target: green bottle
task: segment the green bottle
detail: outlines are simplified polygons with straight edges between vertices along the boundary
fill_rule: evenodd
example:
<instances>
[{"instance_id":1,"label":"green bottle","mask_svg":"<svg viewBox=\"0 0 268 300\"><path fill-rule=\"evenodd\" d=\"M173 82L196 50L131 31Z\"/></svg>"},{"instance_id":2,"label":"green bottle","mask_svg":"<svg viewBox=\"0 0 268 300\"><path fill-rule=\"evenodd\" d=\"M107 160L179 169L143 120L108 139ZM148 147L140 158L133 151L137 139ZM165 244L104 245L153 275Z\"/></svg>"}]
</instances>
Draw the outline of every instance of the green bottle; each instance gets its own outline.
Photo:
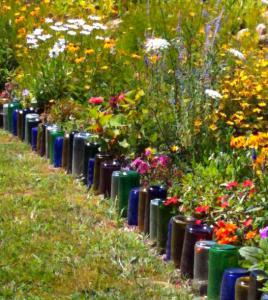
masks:
<instances>
[{"instance_id":1,"label":"green bottle","mask_svg":"<svg viewBox=\"0 0 268 300\"><path fill-rule=\"evenodd\" d=\"M49 136L50 140L49 147L49 153L50 163L53 164L54 164L54 147L55 141L57 137L62 137L64 136L64 132L60 130L53 130L55 131L51 131Z\"/></svg>"},{"instance_id":2,"label":"green bottle","mask_svg":"<svg viewBox=\"0 0 268 300\"><path fill-rule=\"evenodd\" d=\"M128 202L129 196L131 189L135 188L140 186L140 176L138 172L134 171L124 171L119 174L118 192L118 202L119 210L120 214L124 217L126 217L128 209Z\"/></svg>"},{"instance_id":3,"label":"green bottle","mask_svg":"<svg viewBox=\"0 0 268 300\"><path fill-rule=\"evenodd\" d=\"M221 283L223 274L226 269L234 267L238 267L238 259L239 255L238 252L238 248L232 245L224 245L216 244L209 249L209 255L208 278L208 295L207 300L219 300L220 295Z\"/></svg>"}]
</instances>

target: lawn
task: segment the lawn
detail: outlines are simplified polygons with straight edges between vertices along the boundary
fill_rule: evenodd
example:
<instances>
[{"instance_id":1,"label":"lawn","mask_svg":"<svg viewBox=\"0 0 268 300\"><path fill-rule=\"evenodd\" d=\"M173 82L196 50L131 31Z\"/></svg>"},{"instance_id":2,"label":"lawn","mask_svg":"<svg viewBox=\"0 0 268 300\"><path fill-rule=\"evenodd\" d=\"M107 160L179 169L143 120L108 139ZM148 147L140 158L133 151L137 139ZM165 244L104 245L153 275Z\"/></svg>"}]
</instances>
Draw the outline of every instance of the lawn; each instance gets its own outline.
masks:
<instances>
[{"instance_id":1,"label":"lawn","mask_svg":"<svg viewBox=\"0 0 268 300\"><path fill-rule=\"evenodd\" d=\"M149 246L144 243L144 238L135 231L127 229L122 219L118 218L114 204L110 200L97 197L87 192L85 188L81 183L66 175L63 170L52 168L46 161L30 151L30 147L0 130L0 248L0 299L181 299L191 299L190 293L184 283L179 281L178 273L174 269L172 265L164 263Z\"/></svg>"}]
</instances>

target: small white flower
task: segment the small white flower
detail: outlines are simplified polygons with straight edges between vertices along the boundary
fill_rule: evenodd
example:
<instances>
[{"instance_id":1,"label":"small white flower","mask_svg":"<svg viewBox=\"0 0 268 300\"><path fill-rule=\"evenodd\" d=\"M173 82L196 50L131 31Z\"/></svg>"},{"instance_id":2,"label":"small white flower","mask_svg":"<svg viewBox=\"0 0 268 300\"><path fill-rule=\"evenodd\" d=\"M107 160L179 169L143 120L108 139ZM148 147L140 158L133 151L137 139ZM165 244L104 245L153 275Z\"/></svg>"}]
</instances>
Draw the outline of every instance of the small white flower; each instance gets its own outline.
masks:
<instances>
[{"instance_id":1,"label":"small white flower","mask_svg":"<svg viewBox=\"0 0 268 300\"><path fill-rule=\"evenodd\" d=\"M54 58L56 58L60 53L64 52L64 51L66 47L66 43L65 39L62 38L57 40L52 49L49 50L49 57Z\"/></svg>"},{"instance_id":2,"label":"small white flower","mask_svg":"<svg viewBox=\"0 0 268 300\"><path fill-rule=\"evenodd\" d=\"M99 30L106 30L107 28L108 27L100 23L94 22L96 23L92 23L94 24L92 25L94 29Z\"/></svg>"},{"instance_id":3,"label":"small white flower","mask_svg":"<svg viewBox=\"0 0 268 300\"><path fill-rule=\"evenodd\" d=\"M75 36L77 33L75 31L71 30L66 32L68 33L66 34L73 36Z\"/></svg>"},{"instance_id":4,"label":"small white flower","mask_svg":"<svg viewBox=\"0 0 268 300\"><path fill-rule=\"evenodd\" d=\"M82 30L81 32L80 30L80 34L85 35L90 35L91 33L91 32L86 30Z\"/></svg>"},{"instance_id":5,"label":"small white flower","mask_svg":"<svg viewBox=\"0 0 268 300\"><path fill-rule=\"evenodd\" d=\"M78 30L79 28L77 25L73 24L64 24L64 28L65 27L69 29Z\"/></svg>"},{"instance_id":6,"label":"small white flower","mask_svg":"<svg viewBox=\"0 0 268 300\"><path fill-rule=\"evenodd\" d=\"M33 45L38 43L38 40L35 38L28 38L27 36L27 42L26 40L27 44L29 44Z\"/></svg>"},{"instance_id":7,"label":"small white flower","mask_svg":"<svg viewBox=\"0 0 268 300\"><path fill-rule=\"evenodd\" d=\"M36 49L40 46L37 44L33 44L28 47L31 49Z\"/></svg>"},{"instance_id":8,"label":"small white flower","mask_svg":"<svg viewBox=\"0 0 268 300\"><path fill-rule=\"evenodd\" d=\"M53 36L49 34L46 35L41 35L37 37L39 40L45 41L51 38Z\"/></svg>"},{"instance_id":9,"label":"small white flower","mask_svg":"<svg viewBox=\"0 0 268 300\"><path fill-rule=\"evenodd\" d=\"M38 28L33 31L33 35L37 35L37 36L42 34L43 30L44 29Z\"/></svg>"},{"instance_id":10,"label":"small white flower","mask_svg":"<svg viewBox=\"0 0 268 300\"><path fill-rule=\"evenodd\" d=\"M55 31L68 31L68 28L67 28L63 26L55 26L53 25L49 27L51 28L51 29Z\"/></svg>"},{"instance_id":11,"label":"small white flower","mask_svg":"<svg viewBox=\"0 0 268 300\"><path fill-rule=\"evenodd\" d=\"M170 44L167 40L160 38L148 38L145 44L145 48L146 52L156 52L164 50L169 48Z\"/></svg>"},{"instance_id":12,"label":"small white flower","mask_svg":"<svg viewBox=\"0 0 268 300\"><path fill-rule=\"evenodd\" d=\"M262 4L267 5L268 5L268 0L262 0Z\"/></svg>"},{"instance_id":13,"label":"small white flower","mask_svg":"<svg viewBox=\"0 0 268 300\"><path fill-rule=\"evenodd\" d=\"M105 38L97 35L95 38L97 40L105 40Z\"/></svg>"},{"instance_id":14,"label":"small white flower","mask_svg":"<svg viewBox=\"0 0 268 300\"><path fill-rule=\"evenodd\" d=\"M91 15L87 18L93 21L100 21L101 19L101 17L92 15Z\"/></svg>"},{"instance_id":15,"label":"small white flower","mask_svg":"<svg viewBox=\"0 0 268 300\"><path fill-rule=\"evenodd\" d=\"M222 95L218 92L214 90L210 89L206 89L205 92L206 95L214 99L221 99L222 97Z\"/></svg>"},{"instance_id":16,"label":"small white flower","mask_svg":"<svg viewBox=\"0 0 268 300\"><path fill-rule=\"evenodd\" d=\"M53 19L49 18L45 18L45 23L50 24L48 23L53 23Z\"/></svg>"},{"instance_id":17,"label":"small white flower","mask_svg":"<svg viewBox=\"0 0 268 300\"><path fill-rule=\"evenodd\" d=\"M63 22L57 22L56 21L55 26L62 26L63 24Z\"/></svg>"},{"instance_id":18,"label":"small white flower","mask_svg":"<svg viewBox=\"0 0 268 300\"><path fill-rule=\"evenodd\" d=\"M229 53L241 60L245 60L245 58L244 54L236 49L231 48L231 49L228 50Z\"/></svg>"},{"instance_id":19,"label":"small white flower","mask_svg":"<svg viewBox=\"0 0 268 300\"><path fill-rule=\"evenodd\" d=\"M86 24L82 26L83 30L90 31L92 31L94 29L93 26L91 26L87 24Z\"/></svg>"},{"instance_id":20,"label":"small white flower","mask_svg":"<svg viewBox=\"0 0 268 300\"><path fill-rule=\"evenodd\" d=\"M81 19L71 19L67 20L68 23L78 25L76 26L81 26L85 24L86 23L85 20Z\"/></svg>"}]
</instances>

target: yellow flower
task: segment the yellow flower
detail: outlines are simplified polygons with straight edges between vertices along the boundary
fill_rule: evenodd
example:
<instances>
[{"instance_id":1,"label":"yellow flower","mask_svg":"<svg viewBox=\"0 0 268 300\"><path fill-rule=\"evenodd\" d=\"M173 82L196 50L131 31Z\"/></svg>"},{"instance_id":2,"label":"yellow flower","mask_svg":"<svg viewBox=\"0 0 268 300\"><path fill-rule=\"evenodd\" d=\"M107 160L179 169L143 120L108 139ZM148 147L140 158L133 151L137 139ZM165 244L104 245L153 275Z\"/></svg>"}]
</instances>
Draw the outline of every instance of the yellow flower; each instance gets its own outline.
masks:
<instances>
[{"instance_id":1,"label":"yellow flower","mask_svg":"<svg viewBox=\"0 0 268 300\"><path fill-rule=\"evenodd\" d=\"M107 70L108 68L108 66L102 66L101 69L103 70Z\"/></svg>"},{"instance_id":2,"label":"yellow flower","mask_svg":"<svg viewBox=\"0 0 268 300\"><path fill-rule=\"evenodd\" d=\"M258 106L261 107L265 107L266 105L266 103L265 102L262 102L258 103Z\"/></svg>"},{"instance_id":3,"label":"yellow flower","mask_svg":"<svg viewBox=\"0 0 268 300\"><path fill-rule=\"evenodd\" d=\"M246 140L245 136L239 136L237 137L232 137L230 142L230 146L233 148L240 148L244 147Z\"/></svg>"},{"instance_id":4,"label":"yellow flower","mask_svg":"<svg viewBox=\"0 0 268 300\"><path fill-rule=\"evenodd\" d=\"M79 46L75 45L71 43L67 46L67 51L71 52L69 53L74 53L78 51L79 50Z\"/></svg>"},{"instance_id":5,"label":"yellow flower","mask_svg":"<svg viewBox=\"0 0 268 300\"><path fill-rule=\"evenodd\" d=\"M115 40L111 39L107 39L109 40L105 40L104 47L104 49L110 49L114 47L115 47Z\"/></svg>"},{"instance_id":6,"label":"yellow flower","mask_svg":"<svg viewBox=\"0 0 268 300\"><path fill-rule=\"evenodd\" d=\"M25 18L24 16L20 16L15 19L15 24L17 24L22 22L26 19Z\"/></svg>"},{"instance_id":7,"label":"yellow flower","mask_svg":"<svg viewBox=\"0 0 268 300\"><path fill-rule=\"evenodd\" d=\"M197 128L201 127L202 123L203 122L199 119L196 119L194 123L194 126Z\"/></svg>"},{"instance_id":8,"label":"yellow flower","mask_svg":"<svg viewBox=\"0 0 268 300\"><path fill-rule=\"evenodd\" d=\"M156 64L159 59L159 56L157 55L151 55L149 58L149 59L152 64Z\"/></svg>"},{"instance_id":9,"label":"yellow flower","mask_svg":"<svg viewBox=\"0 0 268 300\"><path fill-rule=\"evenodd\" d=\"M75 59L75 63L78 64L82 63L85 59L85 57L80 57Z\"/></svg>"},{"instance_id":10,"label":"yellow flower","mask_svg":"<svg viewBox=\"0 0 268 300\"><path fill-rule=\"evenodd\" d=\"M132 54L131 57L135 59L141 59L141 56L136 54Z\"/></svg>"},{"instance_id":11,"label":"yellow flower","mask_svg":"<svg viewBox=\"0 0 268 300\"><path fill-rule=\"evenodd\" d=\"M95 50L91 49L87 49L83 52L87 55L90 55L95 53Z\"/></svg>"},{"instance_id":12,"label":"yellow flower","mask_svg":"<svg viewBox=\"0 0 268 300\"><path fill-rule=\"evenodd\" d=\"M217 128L216 124L213 124L208 127L213 131L216 131L217 129Z\"/></svg>"},{"instance_id":13,"label":"yellow flower","mask_svg":"<svg viewBox=\"0 0 268 300\"><path fill-rule=\"evenodd\" d=\"M171 152L177 152L179 149L180 148L176 145L172 145L170 149L171 149Z\"/></svg>"},{"instance_id":14,"label":"yellow flower","mask_svg":"<svg viewBox=\"0 0 268 300\"><path fill-rule=\"evenodd\" d=\"M258 113L262 112L261 111L261 109L260 108L257 108L253 109L253 112Z\"/></svg>"}]
</instances>

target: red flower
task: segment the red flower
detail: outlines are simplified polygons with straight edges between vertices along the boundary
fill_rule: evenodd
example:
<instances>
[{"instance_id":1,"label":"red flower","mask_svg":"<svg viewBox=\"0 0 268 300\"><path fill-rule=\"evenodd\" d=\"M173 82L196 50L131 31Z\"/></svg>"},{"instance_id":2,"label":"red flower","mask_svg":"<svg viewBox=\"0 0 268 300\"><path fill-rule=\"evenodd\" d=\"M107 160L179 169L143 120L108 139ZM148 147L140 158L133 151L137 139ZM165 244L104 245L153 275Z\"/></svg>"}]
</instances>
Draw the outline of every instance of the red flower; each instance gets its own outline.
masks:
<instances>
[{"instance_id":1,"label":"red flower","mask_svg":"<svg viewBox=\"0 0 268 300\"><path fill-rule=\"evenodd\" d=\"M247 220L243 222L243 224L245 227L249 227L253 222L253 219L252 218L248 218Z\"/></svg>"},{"instance_id":2,"label":"red flower","mask_svg":"<svg viewBox=\"0 0 268 300\"><path fill-rule=\"evenodd\" d=\"M227 190L234 188L234 187L238 187L238 185L239 185L237 181L233 181L226 184L226 189L229 189Z\"/></svg>"},{"instance_id":3,"label":"red flower","mask_svg":"<svg viewBox=\"0 0 268 300\"><path fill-rule=\"evenodd\" d=\"M180 199L176 197L169 197L171 198L167 198L163 203L164 206L177 205L179 204L179 201Z\"/></svg>"},{"instance_id":4,"label":"red flower","mask_svg":"<svg viewBox=\"0 0 268 300\"><path fill-rule=\"evenodd\" d=\"M254 184L253 181L249 180L245 180L243 183L243 187L250 187Z\"/></svg>"},{"instance_id":5,"label":"red flower","mask_svg":"<svg viewBox=\"0 0 268 300\"><path fill-rule=\"evenodd\" d=\"M221 205L222 208L225 208L229 206L229 205L228 201L223 201Z\"/></svg>"},{"instance_id":6,"label":"red flower","mask_svg":"<svg viewBox=\"0 0 268 300\"><path fill-rule=\"evenodd\" d=\"M92 97L87 101L91 104L101 104L104 100L104 98L102 97Z\"/></svg>"},{"instance_id":7,"label":"red flower","mask_svg":"<svg viewBox=\"0 0 268 300\"><path fill-rule=\"evenodd\" d=\"M201 225L202 224L202 220L196 220L195 223L197 225Z\"/></svg>"},{"instance_id":8,"label":"red flower","mask_svg":"<svg viewBox=\"0 0 268 300\"><path fill-rule=\"evenodd\" d=\"M196 207L195 210L197 213L207 213L209 209L209 206L205 205L203 205Z\"/></svg>"}]
</instances>

